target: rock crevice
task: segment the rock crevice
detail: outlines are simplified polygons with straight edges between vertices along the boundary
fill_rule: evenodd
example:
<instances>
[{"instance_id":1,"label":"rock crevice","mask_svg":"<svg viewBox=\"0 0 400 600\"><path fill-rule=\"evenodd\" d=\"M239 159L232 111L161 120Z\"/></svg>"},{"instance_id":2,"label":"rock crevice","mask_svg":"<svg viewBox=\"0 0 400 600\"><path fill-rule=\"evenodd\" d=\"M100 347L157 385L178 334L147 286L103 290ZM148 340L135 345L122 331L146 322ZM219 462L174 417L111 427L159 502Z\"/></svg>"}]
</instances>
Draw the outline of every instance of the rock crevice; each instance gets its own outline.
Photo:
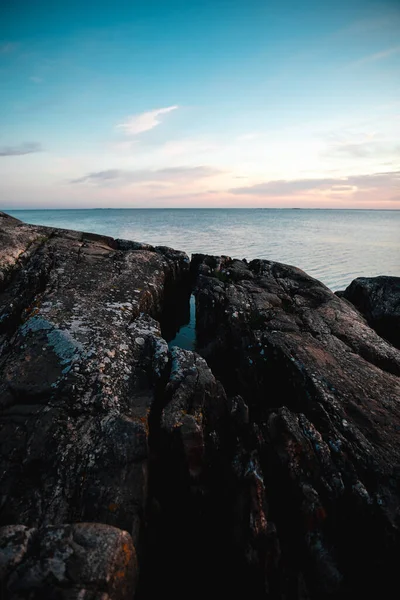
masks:
<instances>
[{"instance_id":1,"label":"rock crevice","mask_svg":"<svg viewBox=\"0 0 400 600\"><path fill-rule=\"evenodd\" d=\"M237 595L274 600L341 599L372 593L384 595L396 581L396 557L399 553L400 475L400 356L395 339L380 329L382 311L386 325L396 312L396 282L374 281L367 310L350 291L337 295L297 268L265 260L247 261L201 255L191 257L171 249L78 232L28 225L0 213L0 439L1 443L0 568L5 599L39 598L148 599L162 592L176 598ZM196 352L168 346L167 341L185 320L191 291L196 295Z\"/></svg>"}]
</instances>

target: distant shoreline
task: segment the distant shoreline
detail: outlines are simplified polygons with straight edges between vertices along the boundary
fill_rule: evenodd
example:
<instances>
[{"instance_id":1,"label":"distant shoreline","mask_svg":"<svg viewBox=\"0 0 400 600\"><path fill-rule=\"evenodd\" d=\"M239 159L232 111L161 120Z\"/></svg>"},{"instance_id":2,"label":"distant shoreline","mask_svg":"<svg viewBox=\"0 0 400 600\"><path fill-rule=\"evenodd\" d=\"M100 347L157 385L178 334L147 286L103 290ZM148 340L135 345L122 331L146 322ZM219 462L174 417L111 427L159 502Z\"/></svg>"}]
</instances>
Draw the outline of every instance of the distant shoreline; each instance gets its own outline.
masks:
<instances>
[{"instance_id":1,"label":"distant shoreline","mask_svg":"<svg viewBox=\"0 0 400 600\"><path fill-rule=\"evenodd\" d=\"M104 207L72 208L20 208L16 209L12 208L0 208L0 211L6 212L47 211L51 212L62 211L105 211L128 210L146 210L153 211L174 210L178 211L195 210L220 211L228 210L233 211L249 210L260 211L273 211L277 210L281 211L285 210L290 211L296 210L307 211L334 211L381 212L398 212L400 209L370 208L343 208L317 207L313 208L309 207Z\"/></svg>"}]
</instances>

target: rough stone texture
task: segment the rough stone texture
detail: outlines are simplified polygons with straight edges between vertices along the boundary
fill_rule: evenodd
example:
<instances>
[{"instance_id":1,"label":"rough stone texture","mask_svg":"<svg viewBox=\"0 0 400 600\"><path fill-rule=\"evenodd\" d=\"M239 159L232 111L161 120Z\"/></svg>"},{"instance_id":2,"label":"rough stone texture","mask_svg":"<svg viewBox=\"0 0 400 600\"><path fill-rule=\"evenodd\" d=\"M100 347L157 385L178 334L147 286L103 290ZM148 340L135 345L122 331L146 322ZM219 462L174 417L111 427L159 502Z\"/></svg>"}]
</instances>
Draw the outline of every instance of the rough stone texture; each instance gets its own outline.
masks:
<instances>
[{"instance_id":1,"label":"rough stone texture","mask_svg":"<svg viewBox=\"0 0 400 600\"><path fill-rule=\"evenodd\" d=\"M137 559L131 536L126 532L107 525L92 523L81 523L72 525L46 526L39 530L17 525L0 528L0 568L2 587L2 597L6 600L87 600L124 600L133 597L137 581Z\"/></svg>"},{"instance_id":2,"label":"rough stone texture","mask_svg":"<svg viewBox=\"0 0 400 600\"><path fill-rule=\"evenodd\" d=\"M148 554L145 561L146 571L142 580L145 598L153 598L160 592L159 581L154 578L154 572L158 573L164 589L173 590L174 597L183 600L195 580L196 584L190 595L195 598L248 597L255 598L276 587L280 552L274 524L267 521L268 511L258 454L248 422L248 408L241 397L227 398L224 389L215 378L204 359L194 352L177 348L171 348L171 370L164 390L156 427L152 429L151 445L155 466L150 484L150 496L156 504L149 516Z\"/></svg>"},{"instance_id":3,"label":"rough stone texture","mask_svg":"<svg viewBox=\"0 0 400 600\"><path fill-rule=\"evenodd\" d=\"M196 294L197 308L198 350L223 382L228 393L240 393L249 406L250 422L257 434L253 443L259 454L271 517L277 526L288 585L296 599L307 593L313 598L359 597L362 592L389 590L397 577L394 557L399 554L400 478L400 352L376 334L349 303L341 300L323 285L296 268L272 262L256 260L248 264L243 261L196 255L191 267L199 272ZM279 593L290 594L284 584Z\"/></svg>"},{"instance_id":4,"label":"rough stone texture","mask_svg":"<svg viewBox=\"0 0 400 600\"><path fill-rule=\"evenodd\" d=\"M400 517L400 352L372 329L353 305L294 267L266 261L241 261L195 254L190 275L196 282L197 353L175 348L169 350L159 328L170 339L189 311L189 257L172 249L77 232L27 225L0 213L0 526L0 568L1 590L14 600L47 598L132 599L137 578L136 550L141 570L135 600L174 595L174 599L238 597L269 600L337 600L367 596L388 597L396 583ZM376 280L373 305L393 315L397 300L395 285Z\"/></svg>"},{"instance_id":5,"label":"rough stone texture","mask_svg":"<svg viewBox=\"0 0 400 600\"><path fill-rule=\"evenodd\" d=\"M216 547L221 548L220 530L214 526L217 521L220 529L224 516L218 502L213 478L215 469L223 477L215 458L217 453L228 449L219 436L227 424L228 408L226 396L221 384L216 381L205 361L193 352L174 347L171 351L170 369L157 406L152 415L150 445L152 458L150 484L150 497L152 502L147 516L148 526L144 566L138 598L155 598L161 593L172 593L175 599L187 598L188 590L196 579L196 589L190 592L191 597L198 598L212 594L221 584L219 577L222 572L221 559L214 560Z\"/></svg>"},{"instance_id":6,"label":"rough stone texture","mask_svg":"<svg viewBox=\"0 0 400 600\"><path fill-rule=\"evenodd\" d=\"M154 395L154 387L168 361L166 343L160 337L159 325L151 317L161 317L165 292L188 273L187 255L167 249L142 248L140 244L120 250L118 241L95 235L25 225L0 215L0 266L4 288L0 298L0 389L1 417L0 421L1 471L0 523L34 526L82 521L99 521L120 527L130 532L137 544L141 516L146 501L148 417Z\"/></svg>"},{"instance_id":7,"label":"rough stone texture","mask_svg":"<svg viewBox=\"0 0 400 600\"><path fill-rule=\"evenodd\" d=\"M174 347L171 352L172 358L171 372L165 391L167 402L161 416L161 431L172 440L172 445L183 449L183 457L187 468L188 477L195 481L200 479L207 464L211 462L211 458L206 456L208 451L217 450L219 443L219 432L221 424L226 426L227 401L222 385L216 381L205 361L198 355L193 352Z\"/></svg>"},{"instance_id":8,"label":"rough stone texture","mask_svg":"<svg viewBox=\"0 0 400 600\"><path fill-rule=\"evenodd\" d=\"M391 276L381 276L372 278L361 277L356 279L342 292L336 292L339 297L344 298L351 302L361 313L367 320L370 326L376 330L378 334L385 338L398 348L400 348L400 278Z\"/></svg>"}]
</instances>

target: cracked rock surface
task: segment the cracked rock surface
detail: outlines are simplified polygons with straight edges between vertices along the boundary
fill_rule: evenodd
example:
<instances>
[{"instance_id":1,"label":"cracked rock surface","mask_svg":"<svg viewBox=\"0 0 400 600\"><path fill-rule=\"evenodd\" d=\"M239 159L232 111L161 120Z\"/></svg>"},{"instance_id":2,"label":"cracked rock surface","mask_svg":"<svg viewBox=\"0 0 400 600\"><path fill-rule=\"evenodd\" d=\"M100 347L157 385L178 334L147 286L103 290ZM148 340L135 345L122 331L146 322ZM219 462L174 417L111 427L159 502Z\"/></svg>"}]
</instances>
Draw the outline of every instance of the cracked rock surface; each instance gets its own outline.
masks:
<instances>
[{"instance_id":1,"label":"cracked rock surface","mask_svg":"<svg viewBox=\"0 0 400 600\"><path fill-rule=\"evenodd\" d=\"M186 255L164 248L154 249L94 235L25 225L12 218L0 216L0 262L2 293L0 297L0 387L1 421L0 427L1 471L0 525L23 525L34 528L86 521L99 522L126 530L138 544L147 496L148 466L148 419L156 385L168 362L166 342L161 338L159 323L153 319L161 317L165 291L187 276L189 262Z\"/></svg>"},{"instance_id":2,"label":"cracked rock surface","mask_svg":"<svg viewBox=\"0 0 400 600\"><path fill-rule=\"evenodd\" d=\"M396 582L400 540L400 353L387 330L395 330L400 295L396 278L360 278L338 296L297 268L265 260L245 261L202 255L187 256L171 249L85 233L28 225L0 212L0 590L7 600L38 599L149 600L162 594L179 599L241 597L269 600L336 600L366 596L388 597ZM168 347L167 340L189 299L192 284L196 298L196 352Z\"/></svg>"},{"instance_id":3,"label":"cracked rock surface","mask_svg":"<svg viewBox=\"0 0 400 600\"><path fill-rule=\"evenodd\" d=\"M19 525L3 527L0 533L0 564L3 587L12 598L38 600L82 598L90 600L121 600L132 597L136 586L137 572L137 564L136 555L131 536L126 532L107 525L95 523L80 523L72 525L46 526L39 530Z\"/></svg>"},{"instance_id":4,"label":"cracked rock surface","mask_svg":"<svg viewBox=\"0 0 400 600\"><path fill-rule=\"evenodd\" d=\"M286 584L296 589L294 597L302 597L304 587L312 598L358 597L360 593L389 591L396 579L396 560L400 547L400 352L376 333L352 305L340 299L322 284L295 267L258 259L248 263L227 258L195 255L191 263L198 273L196 292L198 349L229 392L239 392L249 406L250 425L257 434L254 444L258 451L270 514L278 532L286 581L281 589L284 598Z\"/></svg>"}]
</instances>

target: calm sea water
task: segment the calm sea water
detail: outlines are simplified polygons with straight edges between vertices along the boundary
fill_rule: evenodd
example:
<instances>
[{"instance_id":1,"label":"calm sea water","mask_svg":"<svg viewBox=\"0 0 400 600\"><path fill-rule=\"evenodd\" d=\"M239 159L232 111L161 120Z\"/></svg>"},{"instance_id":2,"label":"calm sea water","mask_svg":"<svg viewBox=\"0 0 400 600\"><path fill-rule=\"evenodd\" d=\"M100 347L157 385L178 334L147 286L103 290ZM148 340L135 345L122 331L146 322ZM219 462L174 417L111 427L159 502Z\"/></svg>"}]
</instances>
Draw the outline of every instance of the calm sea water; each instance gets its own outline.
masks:
<instances>
[{"instance_id":1,"label":"calm sea water","mask_svg":"<svg viewBox=\"0 0 400 600\"><path fill-rule=\"evenodd\" d=\"M25 222L86 231L158 245L167 245L191 254L197 252L219 255L223 254L238 258L263 258L296 265L323 282L333 290L342 289L358 276L374 276L384 274L400 276L400 211L336 210L237 209L115 209L73 210L34 210L6 211Z\"/></svg>"}]
</instances>

